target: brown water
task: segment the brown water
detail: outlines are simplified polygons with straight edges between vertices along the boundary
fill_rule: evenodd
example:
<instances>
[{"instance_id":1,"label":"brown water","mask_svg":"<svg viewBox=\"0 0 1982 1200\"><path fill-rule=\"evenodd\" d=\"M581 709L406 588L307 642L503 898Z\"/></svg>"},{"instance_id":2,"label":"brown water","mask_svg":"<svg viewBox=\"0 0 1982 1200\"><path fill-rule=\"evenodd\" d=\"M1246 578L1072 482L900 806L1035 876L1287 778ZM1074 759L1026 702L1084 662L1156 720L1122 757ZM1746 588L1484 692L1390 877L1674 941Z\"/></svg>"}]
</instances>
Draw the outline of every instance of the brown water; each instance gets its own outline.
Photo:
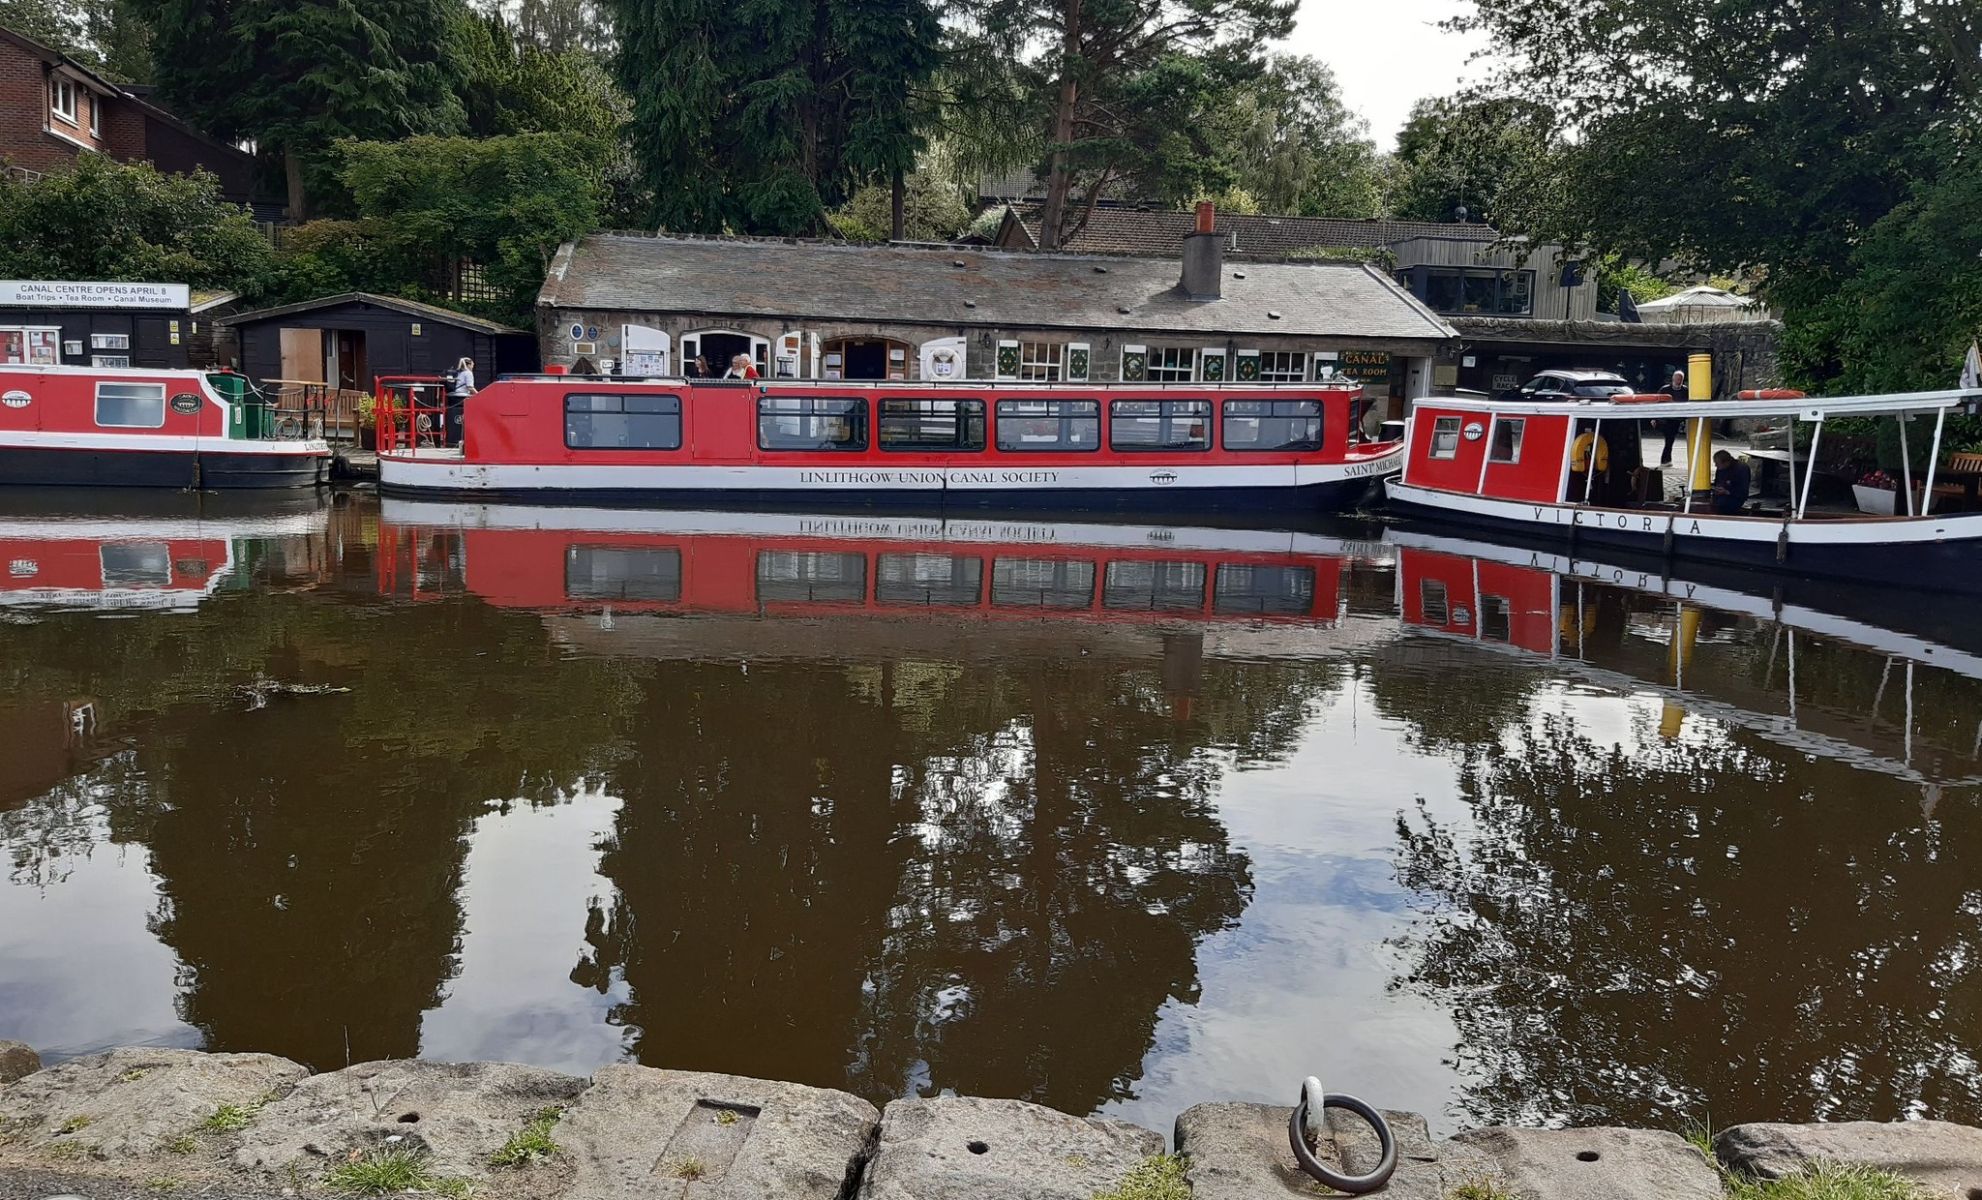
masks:
<instances>
[{"instance_id":1,"label":"brown water","mask_svg":"<svg viewBox=\"0 0 1982 1200\"><path fill-rule=\"evenodd\" d=\"M1298 534L1018 522L441 509L369 501L242 503L0 498L0 1032L58 1057L131 1042L277 1052L324 1069L375 1057L503 1058L580 1071L613 1061L784 1077L886 1098L953 1090L1119 1114L1157 1127L1204 1098L1290 1099L1304 1073L1451 1128L1487 1123L1982 1116L1982 832L1976 784L1981 661L1950 642L1945 614L1877 604L1870 622L1832 588L1790 597L1697 591L1688 606L1634 575L1628 587L1558 576L1528 553L1355 525Z\"/></svg>"}]
</instances>

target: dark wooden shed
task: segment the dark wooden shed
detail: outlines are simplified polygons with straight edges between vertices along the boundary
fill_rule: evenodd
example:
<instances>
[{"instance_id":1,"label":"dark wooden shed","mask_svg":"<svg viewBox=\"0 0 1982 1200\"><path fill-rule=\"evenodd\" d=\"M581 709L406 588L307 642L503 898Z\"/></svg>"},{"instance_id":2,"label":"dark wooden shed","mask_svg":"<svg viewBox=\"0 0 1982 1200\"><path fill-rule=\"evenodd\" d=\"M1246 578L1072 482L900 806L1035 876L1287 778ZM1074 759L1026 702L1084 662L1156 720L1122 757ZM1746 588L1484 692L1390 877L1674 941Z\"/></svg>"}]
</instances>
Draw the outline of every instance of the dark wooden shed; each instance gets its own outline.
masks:
<instances>
[{"instance_id":1,"label":"dark wooden shed","mask_svg":"<svg viewBox=\"0 0 1982 1200\"><path fill-rule=\"evenodd\" d=\"M472 358L478 383L485 384L502 373L535 371L540 364L533 334L432 305L369 293L351 293L229 316L222 322L237 333L241 371L253 380L326 383L340 389L371 392L377 376L439 374L452 369L461 358Z\"/></svg>"}]
</instances>

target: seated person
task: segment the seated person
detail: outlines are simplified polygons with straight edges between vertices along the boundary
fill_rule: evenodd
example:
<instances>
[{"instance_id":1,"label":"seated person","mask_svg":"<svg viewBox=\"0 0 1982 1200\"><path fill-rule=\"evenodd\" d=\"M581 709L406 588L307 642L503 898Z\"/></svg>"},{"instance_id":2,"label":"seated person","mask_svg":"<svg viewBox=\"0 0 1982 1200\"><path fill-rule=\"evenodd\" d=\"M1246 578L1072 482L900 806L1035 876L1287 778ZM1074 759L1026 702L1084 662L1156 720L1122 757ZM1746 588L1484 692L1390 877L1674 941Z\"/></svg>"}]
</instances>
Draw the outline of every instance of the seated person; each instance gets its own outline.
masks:
<instances>
[{"instance_id":1,"label":"seated person","mask_svg":"<svg viewBox=\"0 0 1982 1200\"><path fill-rule=\"evenodd\" d=\"M1582 502L1587 498L1594 502L1601 499L1601 488L1592 488L1589 478L1593 457L1595 471L1600 479L1606 475L1609 465L1609 449L1606 440L1596 434L1594 427L1586 425L1572 445L1568 491L1564 499L1574 502Z\"/></svg>"},{"instance_id":2,"label":"seated person","mask_svg":"<svg viewBox=\"0 0 1982 1200\"><path fill-rule=\"evenodd\" d=\"M1751 475L1749 467L1725 450L1715 451L1713 458L1715 471L1712 483L1711 507L1716 514L1739 515L1747 503L1751 488Z\"/></svg>"}]
</instances>

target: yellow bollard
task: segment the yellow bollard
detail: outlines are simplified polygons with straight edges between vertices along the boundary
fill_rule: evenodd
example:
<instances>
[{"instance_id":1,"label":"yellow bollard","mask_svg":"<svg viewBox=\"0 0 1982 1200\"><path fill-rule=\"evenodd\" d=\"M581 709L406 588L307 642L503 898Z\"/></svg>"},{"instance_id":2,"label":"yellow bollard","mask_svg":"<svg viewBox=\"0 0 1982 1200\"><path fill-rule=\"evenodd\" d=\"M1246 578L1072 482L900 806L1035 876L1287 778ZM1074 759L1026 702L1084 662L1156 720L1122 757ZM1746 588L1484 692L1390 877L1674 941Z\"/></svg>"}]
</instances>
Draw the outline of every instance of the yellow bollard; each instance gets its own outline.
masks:
<instances>
[{"instance_id":1,"label":"yellow bollard","mask_svg":"<svg viewBox=\"0 0 1982 1200\"><path fill-rule=\"evenodd\" d=\"M1669 664L1674 686L1683 688L1687 670L1690 666L1701 620L1701 611L1693 606L1681 605L1679 619L1674 625L1669 646ZM1662 705L1660 733L1665 740L1672 740L1678 736L1686 711L1677 701L1667 700Z\"/></svg>"},{"instance_id":2,"label":"yellow bollard","mask_svg":"<svg viewBox=\"0 0 1982 1200\"><path fill-rule=\"evenodd\" d=\"M1703 417L1689 420L1687 431L1687 450L1691 473L1691 490L1696 493L1710 493L1712 488L1711 441L1711 421ZM1710 354L1690 354L1688 364L1688 399L1692 401L1707 401L1713 399L1712 380L1712 359Z\"/></svg>"}]
</instances>

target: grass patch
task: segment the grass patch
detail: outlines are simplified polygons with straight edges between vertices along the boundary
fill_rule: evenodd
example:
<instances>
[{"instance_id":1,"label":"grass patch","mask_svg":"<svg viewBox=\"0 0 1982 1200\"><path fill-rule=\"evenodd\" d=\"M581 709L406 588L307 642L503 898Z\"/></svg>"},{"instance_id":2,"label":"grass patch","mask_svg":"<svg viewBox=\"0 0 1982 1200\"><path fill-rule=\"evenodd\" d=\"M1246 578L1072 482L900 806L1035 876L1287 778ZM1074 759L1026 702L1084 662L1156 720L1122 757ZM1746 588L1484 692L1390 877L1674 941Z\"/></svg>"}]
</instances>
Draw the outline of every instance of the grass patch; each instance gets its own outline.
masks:
<instances>
[{"instance_id":1,"label":"grass patch","mask_svg":"<svg viewBox=\"0 0 1982 1200\"><path fill-rule=\"evenodd\" d=\"M169 1139L162 1144L161 1148L166 1152L177 1155L189 1155L198 1151L198 1141L191 1133L185 1133Z\"/></svg>"},{"instance_id":2,"label":"grass patch","mask_svg":"<svg viewBox=\"0 0 1982 1200\"><path fill-rule=\"evenodd\" d=\"M182 1182L175 1177L165 1176L158 1176L147 1180L144 1185L147 1190L154 1192L168 1192L178 1189Z\"/></svg>"},{"instance_id":3,"label":"grass patch","mask_svg":"<svg viewBox=\"0 0 1982 1200\"><path fill-rule=\"evenodd\" d=\"M211 1133L231 1133L245 1129L258 1115L269 1098L265 1096L247 1105L223 1104L201 1123L199 1129Z\"/></svg>"},{"instance_id":4,"label":"grass patch","mask_svg":"<svg viewBox=\"0 0 1982 1200\"><path fill-rule=\"evenodd\" d=\"M323 1177L324 1185L334 1191L355 1195L381 1195L409 1191L422 1191L448 1197L467 1197L472 1191L466 1180L434 1174L428 1168L426 1155L410 1151L372 1151L334 1168Z\"/></svg>"},{"instance_id":5,"label":"grass patch","mask_svg":"<svg viewBox=\"0 0 1982 1200\"><path fill-rule=\"evenodd\" d=\"M715 1119L718 1126L731 1126L737 1123L738 1117L734 1111L729 1109L718 1109Z\"/></svg>"},{"instance_id":6,"label":"grass patch","mask_svg":"<svg viewBox=\"0 0 1982 1200\"><path fill-rule=\"evenodd\" d=\"M1091 1200L1190 1200L1191 1191L1185 1176L1186 1161L1181 1155L1154 1155L1132 1168L1113 1189L1092 1194Z\"/></svg>"},{"instance_id":7,"label":"grass patch","mask_svg":"<svg viewBox=\"0 0 1982 1200\"><path fill-rule=\"evenodd\" d=\"M75 1133L90 1126L93 1122L93 1117L89 1114L84 1113L74 1115L62 1123L55 1131L57 1135L66 1135Z\"/></svg>"},{"instance_id":8,"label":"grass patch","mask_svg":"<svg viewBox=\"0 0 1982 1200\"><path fill-rule=\"evenodd\" d=\"M667 1174L676 1179L692 1182L703 1178L707 1172L706 1165L697 1157L682 1157L669 1160L665 1165Z\"/></svg>"},{"instance_id":9,"label":"grass patch","mask_svg":"<svg viewBox=\"0 0 1982 1200\"><path fill-rule=\"evenodd\" d=\"M490 1159L493 1167L521 1167L547 1160L561 1149L553 1138L553 1130L563 1114L563 1108L552 1106L542 1110L520 1131L512 1135Z\"/></svg>"},{"instance_id":10,"label":"grass patch","mask_svg":"<svg viewBox=\"0 0 1982 1200\"><path fill-rule=\"evenodd\" d=\"M87 1156L88 1148L83 1142L69 1141L46 1147L43 1152L46 1157L57 1160L78 1160Z\"/></svg>"},{"instance_id":11,"label":"grass patch","mask_svg":"<svg viewBox=\"0 0 1982 1200\"><path fill-rule=\"evenodd\" d=\"M119 1083L130 1083L144 1079L153 1072L153 1068L133 1068L123 1072L116 1078Z\"/></svg>"},{"instance_id":12,"label":"grass patch","mask_svg":"<svg viewBox=\"0 0 1982 1200\"><path fill-rule=\"evenodd\" d=\"M1446 1200L1517 1200L1516 1195L1503 1187L1497 1182L1490 1179L1470 1179L1451 1190L1447 1195Z\"/></svg>"},{"instance_id":13,"label":"grass patch","mask_svg":"<svg viewBox=\"0 0 1982 1200\"><path fill-rule=\"evenodd\" d=\"M1713 1145L1717 1133L1710 1112L1699 1118L1688 1118L1679 1131L1683 1139L1700 1153L1718 1171L1719 1164Z\"/></svg>"},{"instance_id":14,"label":"grass patch","mask_svg":"<svg viewBox=\"0 0 1982 1200\"><path fill-rule=\"evenodd\" d=\"M1918 1182L1897 1173L1868 1166L1838 1163L1817 1163L1796 1174L1775 1180L1734 1179L1729 1181L1727 1192L1729 1200L1931 1200L1934 1194Z\"/></svg>"}]
</instances>

